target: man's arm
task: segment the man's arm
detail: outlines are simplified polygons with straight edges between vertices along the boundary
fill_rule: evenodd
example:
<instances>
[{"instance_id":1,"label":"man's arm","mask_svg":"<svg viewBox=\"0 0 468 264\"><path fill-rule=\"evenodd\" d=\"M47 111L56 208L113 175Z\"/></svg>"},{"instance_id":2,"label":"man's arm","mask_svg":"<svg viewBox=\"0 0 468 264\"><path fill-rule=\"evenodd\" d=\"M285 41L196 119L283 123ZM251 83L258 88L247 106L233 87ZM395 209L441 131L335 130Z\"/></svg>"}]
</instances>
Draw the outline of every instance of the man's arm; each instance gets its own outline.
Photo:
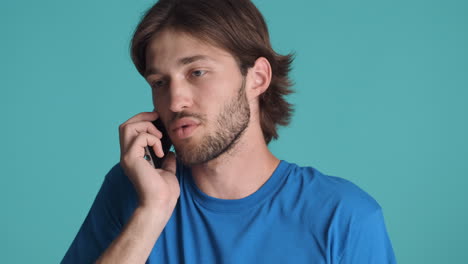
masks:
<instances>
[{"instance_id":1,"label":"man's arm","mask_svg":"<svg viewBox=\"0 0 468 264\"><path fill-rule=\"evenodd\" d=\"M76 235L60 263L66 264L83 263L93 263L119 234L122 230L122 226L130 217L137 206L137 199L135 191L131 187L131 183L123 173L120 164L116 164L106 175L100 188L89 211Z\"/></svg>"},{"instance_id":2,"label":"man's arm","mask_svg":"<svg viewBox=\"0 0 468 264\"><path fill-rule=\"evenodd\" d=\"M122 232L111 244L101 256L96 263L144 263L147 259L156 241L160 235L171 215L174 207L162 205L152 208L146 207L138 207L124 228Z\"/></svg>"},{"instance_id":3,"label":"man's arm","mask_svg":"<svg viewBox=\"0 0 468 264\"><path fill-rule=\"evenodd\" d=\"M140 252L148 251L148 247L153 247L163 229L171 215L170 208L175 208L176 203L167 203L163 206L144 205L139 205L137 195L131 183L118 163L108 172L92 205L90 210L76 236L72 242L61 262L63 264L86 263L94 263L101 256L101 261L105 262L106 258L113 258L113 251L118 251L116 254L124 253L128 255L134 255L124 250L136 250ZM142 253L135 253L139 256ZM133 260L132 263L138 263Z\"/></svg>"},{"instance_id":4,"label":"man's arm","mask_svg":"<svg viewBox=\"0 0 468 264\"><path fill-rule=\"evenodd\" d=\"M61 263L93 263L100 256L99 262L122 263L135 263L139 260L143 263L147 258L151 250L170 217L175 207L180 194L180 189L176 173L176 159L173 152L164 153L161 144L162 133L149 121L153 121L159 117L158 112L143 112L134 116L119 126L119 134L121 149L121 156L120 163L109 172L94 202L92 207L72 244ZM154 168L146 158L144 149L148 146L153 149L159 158L164 158L161 168Z\"/></svg>"}]
</instances>

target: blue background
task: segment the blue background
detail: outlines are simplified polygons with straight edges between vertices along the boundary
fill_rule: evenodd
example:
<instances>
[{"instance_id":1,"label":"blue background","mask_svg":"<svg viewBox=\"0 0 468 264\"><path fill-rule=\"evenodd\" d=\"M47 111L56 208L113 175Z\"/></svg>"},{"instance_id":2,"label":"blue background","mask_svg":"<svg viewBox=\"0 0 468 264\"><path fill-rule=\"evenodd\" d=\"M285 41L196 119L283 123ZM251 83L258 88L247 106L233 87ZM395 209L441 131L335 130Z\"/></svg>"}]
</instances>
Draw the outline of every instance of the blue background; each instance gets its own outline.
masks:
<instances>
[{"instance_id":1,"label":"blue background","mask_svg":"<svg viewBox=\"0 0 468 264\"><path fill-rule=\"evenodd\" d=\"M280 53L297 52L292 73L296 93L288 98L297 106L291 126L281 129L279 140L270 144L272 152L280 158L303 165L313 166L325 173L349 179L371 194L383 208L388 230L399 263L464 263L468 257L468 172L468 2L455 0L335 1L280 1L256 0L256 4L268 22L274 48ZM90 207L105 175L120 158L118 126L136 113L152 110L150 88L131 63L128 49L132 33L142 14L154 2L148 0L126 1L78 1L1 1L0 8L1 47L0 51L1 183L0 198L2 202L0 252L4 263L58 263L74 238Z\"/></svg>"}]
</instances>

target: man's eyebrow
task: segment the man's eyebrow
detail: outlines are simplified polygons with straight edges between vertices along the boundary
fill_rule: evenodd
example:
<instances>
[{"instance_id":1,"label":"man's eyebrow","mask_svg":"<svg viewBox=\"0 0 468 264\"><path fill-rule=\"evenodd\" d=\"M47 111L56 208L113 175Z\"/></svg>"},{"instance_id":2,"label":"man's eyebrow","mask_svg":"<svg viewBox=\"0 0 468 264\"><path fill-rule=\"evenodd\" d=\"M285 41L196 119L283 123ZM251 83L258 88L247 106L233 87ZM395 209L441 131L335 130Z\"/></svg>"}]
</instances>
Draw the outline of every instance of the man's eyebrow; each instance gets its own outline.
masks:
<instances>
[{"instance_id":1,"label":"man's eyebrow","mask_svg":"<svg viewBox=\"0 0 468 264\"><path fill-rule=\"evenodd\" d=\"M196 61L202 60L213 61L211 58L205 55L195 55L193 56L185 57L178 60L177 64L178 66L185 65L192 63ZM146 78L150 75L157 74L160 72L157 68L153 67L148 67L150 68L147 68L144 74L145 79Z\"/></svg>"},{"instance_id":2,"label":"man's eyebrow","mask_svg":"<svg viewBox=\"0 0 468 264\"><path fill-rule=\"evenodd\" d=\"M184 65L192 63L199 60L212 60L211 58L205 55L194 55L189 57L181 58L178 62L179 65Z\"/></svg>"}]
</instances>

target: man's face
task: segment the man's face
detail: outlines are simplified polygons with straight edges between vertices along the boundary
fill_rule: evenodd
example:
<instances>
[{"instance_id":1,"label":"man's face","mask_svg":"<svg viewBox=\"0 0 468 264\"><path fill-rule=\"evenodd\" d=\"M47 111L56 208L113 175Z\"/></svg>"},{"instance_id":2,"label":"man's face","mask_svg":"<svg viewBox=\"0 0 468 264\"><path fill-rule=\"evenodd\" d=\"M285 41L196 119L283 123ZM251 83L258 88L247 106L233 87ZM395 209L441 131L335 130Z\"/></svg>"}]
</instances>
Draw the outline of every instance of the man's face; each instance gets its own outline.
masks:
<instances>
[{"instance_id":1,"label":"man's face","mask_svg":"<svg viewBox=\"0 0 468 264\"><path fill-rule=\"evenodd\" d=\"M185 164L190 166L203 163L215 158L227 151L236 143L248 125L250 118L250 109L245 91L245 77L241 75L239 68L234 58L227 52L211 45L202 42L186 34L168 30L164 30L148 45L146 57L147 65L146 79L152 87L153 103L159 113L174 146L178 158Z\"/></svg>"}]
</instances>

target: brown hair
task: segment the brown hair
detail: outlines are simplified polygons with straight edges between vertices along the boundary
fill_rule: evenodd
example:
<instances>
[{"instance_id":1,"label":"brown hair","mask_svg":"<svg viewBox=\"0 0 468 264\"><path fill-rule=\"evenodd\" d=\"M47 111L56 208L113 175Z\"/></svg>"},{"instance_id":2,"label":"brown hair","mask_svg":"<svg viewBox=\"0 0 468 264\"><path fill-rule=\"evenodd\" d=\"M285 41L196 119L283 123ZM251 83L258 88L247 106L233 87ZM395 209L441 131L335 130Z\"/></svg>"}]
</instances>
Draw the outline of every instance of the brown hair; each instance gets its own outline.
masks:
<instances>
[{"instance_id":1,"label":"brown hair","mask_svg":"<svg viewBox=\"0 0 468 264\"><path fill-rule=\"evenodd\" d=\"M144 76L146 68L146 49L152 37L162 30L169 28L192 35L198 39L209 42L229 52L237 60L241 73L245 76L248 69L253 66L256 59L263 56L270 62L272 70L272 78L269 88L259 96L260 121L264 137L267 144L273 139L278 139L277 125L285 126L289 124L293 110L293 106L285 100L285 96L293 92L290 88L293 82L288 77L294 54L289 54L284 56L276 53L271 46L267 26L262 15L250 0L161 0L146 11L135 31L131 43L131 57L139 73Z\"/></svg>"}]
</instances>

